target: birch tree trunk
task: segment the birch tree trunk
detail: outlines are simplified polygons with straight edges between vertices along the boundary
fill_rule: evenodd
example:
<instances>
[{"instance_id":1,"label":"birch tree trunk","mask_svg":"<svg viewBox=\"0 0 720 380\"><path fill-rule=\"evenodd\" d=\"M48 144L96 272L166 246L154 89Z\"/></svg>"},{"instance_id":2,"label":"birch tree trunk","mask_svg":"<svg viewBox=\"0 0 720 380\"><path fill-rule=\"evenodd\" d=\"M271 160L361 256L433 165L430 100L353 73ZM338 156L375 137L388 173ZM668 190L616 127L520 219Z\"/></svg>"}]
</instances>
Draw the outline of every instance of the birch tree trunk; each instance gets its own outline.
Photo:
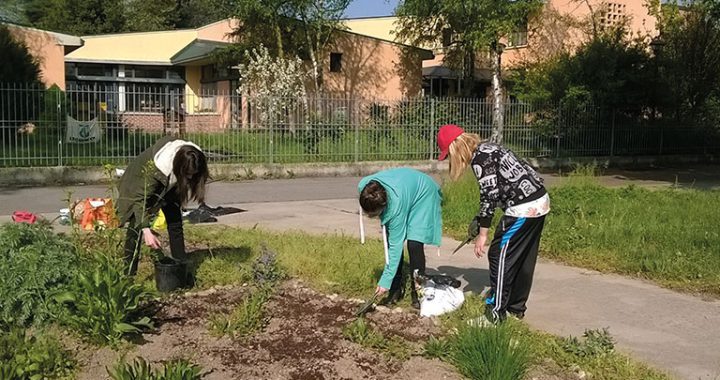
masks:
<instances>
[{"instance_id":1,"label":"birch tree trunk","mask_svg":"<svg viewBox=\"0 0 720 380\"><path fill-rule=\"evenodd\" d=\"M491 50L492 60L492 67L493 71L492 78L493 103L492 124L492 133L490 139L493 142L500 144L503 140L504 110L501 69L501 63L502 47L498 44L494 44Z\"/></svg>"}]
</instances>

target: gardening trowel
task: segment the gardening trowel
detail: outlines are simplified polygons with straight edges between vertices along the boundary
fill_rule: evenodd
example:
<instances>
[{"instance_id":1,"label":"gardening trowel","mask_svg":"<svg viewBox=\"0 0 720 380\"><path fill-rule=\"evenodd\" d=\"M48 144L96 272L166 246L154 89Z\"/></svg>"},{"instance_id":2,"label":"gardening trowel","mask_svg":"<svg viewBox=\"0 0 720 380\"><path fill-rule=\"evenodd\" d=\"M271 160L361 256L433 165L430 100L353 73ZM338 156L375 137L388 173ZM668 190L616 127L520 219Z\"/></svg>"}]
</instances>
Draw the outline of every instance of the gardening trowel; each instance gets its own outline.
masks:
<instances>
[{"instance_id":1,"label":"gardening trowel","mask_svg":"<svg viewBox=\"0 0 720 380\"><path fill-rule=\"evenodd\" d=\"M378 296L378 295L377 291L371 298L358 309L355 314L357 318L362 316L372 309Z\"/></svg>"},{"instance_id":2,"label":"gardening trowel","mask_svg":"<svg viewBox=\"0 0 720 380\"><path fill-rule=\"evenodd\" d=\"M467 239L458 245L456 249L452 252L452 256L453 255L456 253L463 247L472 241L473 239L472 237L468 237Z\"/></svg>"}]
</instances>

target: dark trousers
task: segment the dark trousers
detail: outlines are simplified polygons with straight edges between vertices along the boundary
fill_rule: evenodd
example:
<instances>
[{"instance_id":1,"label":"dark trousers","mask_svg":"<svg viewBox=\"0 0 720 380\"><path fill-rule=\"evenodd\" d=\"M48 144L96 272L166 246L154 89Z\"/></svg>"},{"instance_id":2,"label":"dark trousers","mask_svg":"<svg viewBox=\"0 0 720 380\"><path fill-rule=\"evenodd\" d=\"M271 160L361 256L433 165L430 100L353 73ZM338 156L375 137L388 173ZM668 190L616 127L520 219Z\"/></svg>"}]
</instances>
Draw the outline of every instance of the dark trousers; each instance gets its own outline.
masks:
<instances>
[{"instance_id":1,"label":"dark trousers","mask_svg":"<svg viewBox=\"0 0 720 380\"><path fill-rule=\"evenodd\" d=\"M526 310L526 303L530 293L540 240L544 225L545 217L533 218L519 218L503 216L497 228L488 253L492 291L486 302L486 308L489 314L495 321L505 319L507 312L522 316Z\"/></svg>"},{"instance_id":2,"label":"dark trousers","mask_svg":"<svg viewBox=\"0 0 720 380\"><path fill-rule=\"evenodd\" d=\"M185 251L184 236L182 220L182 212L179 200L175 191L169 191L161 201L161 209L165 217L167 224L170 251L173 258L179 261L187 261L187 255ZM141 238L141 227L137 225L135 217L131 217L129 221L124 248L124 257L129 275L136 275L142 243Z\"/></svg>"},{"instance_id":3,"label":"dark trousers","mask_svg":"<svg viewBox=\"0 0 720 380\"><path fill-rule=\"evenodd\" d=\"M411 278L416 268L420 274L425 274L426 264L424 250L424 244L420 242L412 240L407 240L407 246ZM401 292L404 290L403 271L402 272L404 258L401 258L394 278L393 279L389 293L393 294L396 292ZM410 290L414 293L414 283Z\"/></svg>"}]
</instances>

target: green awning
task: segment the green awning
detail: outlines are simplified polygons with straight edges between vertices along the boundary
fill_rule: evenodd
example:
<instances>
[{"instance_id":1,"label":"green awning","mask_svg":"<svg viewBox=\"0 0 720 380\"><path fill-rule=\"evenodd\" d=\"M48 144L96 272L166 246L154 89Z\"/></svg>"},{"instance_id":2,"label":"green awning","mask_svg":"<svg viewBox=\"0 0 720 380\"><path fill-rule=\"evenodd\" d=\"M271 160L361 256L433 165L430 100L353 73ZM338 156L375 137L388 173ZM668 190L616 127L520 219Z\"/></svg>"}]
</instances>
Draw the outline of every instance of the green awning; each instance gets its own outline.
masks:
<instances>
[{"instance_id":1,"label":"green awning","mask_svg":"<svg viewBox=\"0 0 720 380\"><path fill-rule=\"evenodd\" d=\"M171 58L171 62L173 65L200 64L207 63L211 63L211 56L212 52L219 48L223 48L231 44L228 43L196 39L181 50Z\"/></svg>"}]
</instances>

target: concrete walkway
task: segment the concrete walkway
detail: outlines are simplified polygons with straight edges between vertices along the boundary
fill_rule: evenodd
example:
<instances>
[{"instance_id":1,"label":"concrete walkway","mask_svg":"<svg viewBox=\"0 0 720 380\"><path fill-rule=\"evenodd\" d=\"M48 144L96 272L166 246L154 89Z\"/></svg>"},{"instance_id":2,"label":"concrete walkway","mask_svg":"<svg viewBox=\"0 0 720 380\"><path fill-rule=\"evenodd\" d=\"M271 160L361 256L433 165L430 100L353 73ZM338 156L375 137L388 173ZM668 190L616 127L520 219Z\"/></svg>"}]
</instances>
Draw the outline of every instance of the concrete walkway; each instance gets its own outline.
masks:
<instances>
[{"instance_id":1,"label":"concrete walkway","mask_svg":"<svg viewBox=\"0 0 720 380\"><path fill-rule=\"evenodd\" d=\"M536 328L560 335L581 335L585 329L609 327L620 349L684 379L720 380L720 301L708 301L692 296L673 292L645 282L541 261L537 268L534 287L529 304L527 322ZM348 235L358 235L356 188L358 178L301 178L290 180L258 181L211 184L208 203L239 207L249 211L220 218L220 224L251 227L255 225L272 230L301 230L313 233L342 233ZM691 169L669 169L650 172L612 172L599 179L608 186L622 186L632 183L645 186L678 186L708 189L720 188L720 169L711 166ZM481 291L488 283L487 259L475 259L470 246L452 256L448 255L459 242L445 238L440 258L432 248L427 251L428 265L436 270L461 278L466 290ZM24 189L0 189L0 222L8 221L13 210L26 209L53 218L64 205L65 188L28 188ZM106 189L101 186L74 187L74 198L103 195ZM369 236L380 237L377 221L365 220ZM550 175L545 180L551 186L563 179Z\"/></svg>"}]
</instances>

